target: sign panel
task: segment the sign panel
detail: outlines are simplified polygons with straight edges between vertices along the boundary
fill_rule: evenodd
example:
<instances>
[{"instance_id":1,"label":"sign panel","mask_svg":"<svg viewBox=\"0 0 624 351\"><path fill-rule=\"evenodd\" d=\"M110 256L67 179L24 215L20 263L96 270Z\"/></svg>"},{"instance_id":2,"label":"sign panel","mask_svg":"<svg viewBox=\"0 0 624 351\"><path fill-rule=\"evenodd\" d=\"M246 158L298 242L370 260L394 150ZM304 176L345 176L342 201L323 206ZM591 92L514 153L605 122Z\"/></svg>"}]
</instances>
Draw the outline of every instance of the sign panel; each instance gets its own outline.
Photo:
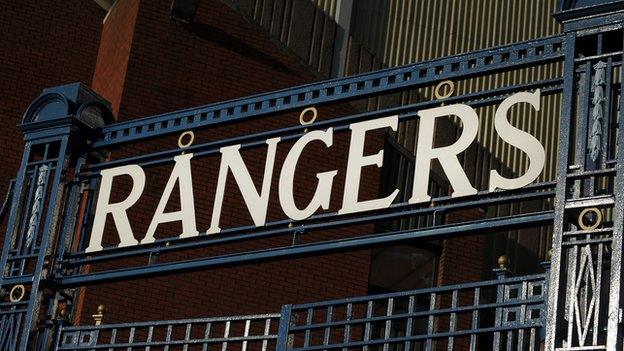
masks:
<instances>
[{"instance_id":1,"label":"sign panel","mask_svg":"<svg viewBox=\"0 0 624 351\"><path fill-rule=\"evenodd\" d=\"M107 216L111 215L120 240L118 247L124 247L155 242L154 234L161 223L182 222L182 232L178 234L178 238L187 238L203 235L215 235L221 231L220 220L228 174L231 173L243 197L255 226L260 227L265 225L276 154L281 138L277 137L266 140L266 155L264 173L259 192L240 153L240 144L220 148L221 159L211 219L210 228L197 228L191 172L192 152L174 157L175 163L147 231L139 241L131 226L127 212L140 198L145 188L146 174L140 165L128 165L102 170L101 181L90 239L86 252L96 252L103 249L102 242ZM428 190L431 161L438 160L453 190L451 197L462 197L476 194L477 190L470 182L458 158L476 139L479 125L479 117L473 108L464 104L453 104L418 111L420 126L418 132L413 185L409 200L410 204L426 203L431 200ZM397 131L399 118L394 115L351 124L349 128L351 132L342 204L338 214L346 214L388 208L400 192L398 188L386 197L362 201L358 198L362 168L373 165L383 167L383 149L372 155L363 155L367 132L387 128ZM513 126L508 120L508 111L514 105L527 102L538 112L540 108L540 89L532 93L522 92L514 94L502 101L495 112L494 121L495 130L502 140L524 152L529 160L529 166L523 174L513 178L504 177L496 170L490 170L488 191L522 188L537 179L543 169L545 161L545 149L534 136ZM288 153L279 173L278 195L281 208L290 219L297 221L308 218L320 210L328 209L332 191L333 181L339 170L328 171L315 174L318 181L313 197L305 207L301 208L294 203L294 176L300 156L307 145L313 142L322 142L330 151L333 143L333 128L308 132L297 140ZM461 135L452 144L435 148L433 142L436 119L455 115L463 126ZM110 203L114 178L125 175L132 179L132 187L128 196L120 202ZM179 187L180 207L178 211L166 212L165 208L177 183Z\"/></svg>"}]
</instances>

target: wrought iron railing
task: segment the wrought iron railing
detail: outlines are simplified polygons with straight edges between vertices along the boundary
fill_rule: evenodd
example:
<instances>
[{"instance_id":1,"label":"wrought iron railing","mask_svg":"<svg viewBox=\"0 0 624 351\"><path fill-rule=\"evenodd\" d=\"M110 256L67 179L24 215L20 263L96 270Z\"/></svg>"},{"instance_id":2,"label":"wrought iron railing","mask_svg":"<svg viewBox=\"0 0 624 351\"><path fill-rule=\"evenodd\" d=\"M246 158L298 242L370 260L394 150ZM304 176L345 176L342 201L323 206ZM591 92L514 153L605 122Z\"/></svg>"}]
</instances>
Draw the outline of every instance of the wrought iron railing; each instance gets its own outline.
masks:
<instances>
[{"instance_id":1,"label":"wrought iron railing","mask_svg":"<svg viewBox=\"0 0 624 351\"><path fill-rule=\"evenodd\" d=\"M506 277L506 268L497 269L498 279L447 286L305 304L283 306L280 314L273 314L87 326L59 326L54 350L127 350L203 350L288 350L292 351L348 349L377 350L431 350L446 349L476 350L484 348L495 350L537 350L543 339L542 329L545 316L546 274L540 274L517 277Z\"/></svg>"},{"instance_id":2,"label":"wrought iron railing","mask_svg":"<svg viewBox=\"0 0 624 351\"><path fill-rule=\"evenodd\" d=\"M264 315L238 316L180 320L147 322L86 326L63 326L58 334L55 350L195 350L212 350L216 348L223 350L275 350L280 314L266 314Z\"/></svg>"}]
</instances>

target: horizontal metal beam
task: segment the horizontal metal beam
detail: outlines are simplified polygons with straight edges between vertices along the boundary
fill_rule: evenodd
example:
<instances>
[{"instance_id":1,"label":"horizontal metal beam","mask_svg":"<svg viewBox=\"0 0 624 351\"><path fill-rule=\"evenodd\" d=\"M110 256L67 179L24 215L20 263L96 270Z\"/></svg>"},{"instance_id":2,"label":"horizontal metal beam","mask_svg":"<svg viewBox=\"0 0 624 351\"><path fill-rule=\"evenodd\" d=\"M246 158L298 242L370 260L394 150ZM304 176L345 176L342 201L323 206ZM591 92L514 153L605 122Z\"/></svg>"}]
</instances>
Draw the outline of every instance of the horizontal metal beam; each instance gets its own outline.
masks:
<instances>
[{"instance_id":1,"label":"horizontal metal beam","mask_svg":"<svg viewBox=\"0 0 624 351\"><path fill-rule=\"evenodd\" d=\"M545 282L546 275L542 273L522 276L513 276L488 280L472 281L457 284L437 286L426 288L370 295L347 298L329 300L317 302L311 302L300 304L292 305L292 311L304 311L308 309L313 309L326 308L330 306L334 306L348 304L358 304L365 303L369 301L376 301L391 298L397 299L414 295L429 295L432 293L443 294L451 292L454 290L462 291L478 288L482 289L490 286L514 284L528 282L534 283L537 282ZM475 305L466 305L473 307Z\"/></svg>"},{"instance_id":2,"label":"horizontal metal beam","mask_svg":"<svg viewBox=\"0 0 624 351\"><path fill-rule=\"evenodd\" d=\"M100 148L172 134L191 129L204 128L229 122L240 121L275 113L286 112L310 106L317 106L334 102L364 98L368 96L433 84L443 80L461 77L463 79L482 74L494 73L499 71L556 61L563 58L563 36L559 35L510 45L467 53L349 77L330 80L223 102L148 117L110 125L103 128L101 139L94 142L93 147Z\"/></svg>"},{"instance_id":3,"label":"horizontal metal beam","mask_svg":"<svg viewBox=\"0 0 624 351\"><path fill-rule=\"evenodd\" d=\"M435 238L437 239L469 234L479 234L548 224L552 223L554 216L554 211L544 211L536 213L529 214L444 225L430 228L374 234L355 238L350 238L303 245L276 248L196 259L135 267L61 277L56 277L54 284L60 288L64 288L139 278L143 278L196 271L212 268L254 263L271 260L280 259L305 257L311 255L326 254L357 249L361 249L379 245L417 239L423 240Z\"/></svg>"},{"instance_id":4,"label":"horizontal metal beam","mask_svg":"<svg viewBox=\"0 0 624 351\"><path fill-rule=\"evenodd\" d=\"M280 137L282 142L295 140L310 130L322 129L333 127L335 132L349 130L349 124L384 116L398 115L399 122L418 118L417 112L422 109L435 107L440 104L440 100L429 100L402 106L372 111L318 121L311 125L302 125L298 124L273 130L242 135L190 146L184 152L194 152L194 159L218 154L221 147L240 143L242 149L260 147L265 147L267 138ZM517 92L540 89L542 96L560 93L562 89L562 78L554 78L502 87L488 90L453 96L444 100L444 104L460 103L469 105L474 108L496 104L513 94ZM174 157L180 153L180 149L177 147L172 149L109 161L102 163L87 165L82 169L78 176L82 178L99 176L99 170L130 164L138 164L143 167L152 167L173 162Z\"/></svg>"}]
</instances>

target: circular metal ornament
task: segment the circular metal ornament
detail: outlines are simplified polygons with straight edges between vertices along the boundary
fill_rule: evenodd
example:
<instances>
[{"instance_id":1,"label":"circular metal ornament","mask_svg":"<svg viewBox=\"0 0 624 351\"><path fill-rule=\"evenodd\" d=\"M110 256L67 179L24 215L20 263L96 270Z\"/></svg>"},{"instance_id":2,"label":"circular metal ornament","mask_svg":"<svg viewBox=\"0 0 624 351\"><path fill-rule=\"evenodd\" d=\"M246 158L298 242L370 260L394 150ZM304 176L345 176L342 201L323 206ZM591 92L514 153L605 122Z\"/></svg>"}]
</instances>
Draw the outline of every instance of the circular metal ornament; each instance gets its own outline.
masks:
<instances>
[{"instance_id":1,"label":"circular metal ornament","mask_svg":"<svg viewBox=\"0 0 624 351\"><path fill-rule=\"evenodd\" d=\"M299 121L301 125L306 125L311 124L316 120L318 116L318 112L316 108L314 107L308 107L302 111L299 117ZM305 115L309 112L313 113L312 114L312 116L310 119L306 120L304 119Z\"/></svg>"},{"instance_id":2,"label":"circular metal ornament","mask_svg":"<svg viewBox=\"0 0 624 351\"><path fill-rule=\"evenodd\" d=\"M20 284L13 286L11 290L10 289L9 297L10 301L14 303L17 302L21 301L24 297L26 292L25 289L24 285Z\"/></svg>"},{"instance_id":3,"label":"circular metal ornament","mask_svg":"<svg viewBox=\"0 0 624 351\"><path fill-rule=\"evenodd\" d=\"M586 208L581 211L579 215L577 220L579 227L583 230L587 231L595 229L602 223L602 213L598 208L594 207L590 208ZM596 217L595 219L595 223L587 225L584 220L584 216L589 213L594 213Z\"/></svg>"},{"instance_id":4,"label":"circular metal ornament","mask_svg":"<svg viewBox=\"0 0 624 351\"><path fill-rule=\"evenodd\" d=\"M439 100L448 98L449 97L454 93L455 87L453 82L449 80L445 80L437 84L434 91L435 98Z\"/></svg>"},{"instance_id":5,"label":"circular metal ornament","mask_svg":"<svg viewBox=\"0 0 624 351\"><path fill-rule=\"evenodd\" d=\"M178 146L181 148L186 148L192 145L195 137L193 132L191 131L186 131L181 134L178 140ZM187 137L188 135L188 141L184 142L185 137Z\"/></svg>"}]
</instances>

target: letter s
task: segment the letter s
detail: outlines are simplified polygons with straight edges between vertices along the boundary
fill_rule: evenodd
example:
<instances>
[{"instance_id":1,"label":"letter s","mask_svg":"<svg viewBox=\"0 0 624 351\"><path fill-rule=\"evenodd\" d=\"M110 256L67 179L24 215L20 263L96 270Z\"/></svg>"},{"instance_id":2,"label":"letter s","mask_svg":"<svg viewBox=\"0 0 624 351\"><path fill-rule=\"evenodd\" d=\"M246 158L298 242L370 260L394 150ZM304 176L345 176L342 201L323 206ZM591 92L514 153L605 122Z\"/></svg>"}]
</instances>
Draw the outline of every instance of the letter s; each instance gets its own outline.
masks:
<instances>
[{"instance_id":1,"label":"letter s","mask_svg":"<svg viewBox=\"0 0 624 351\"><path fill-rule=\"evenodd\" d=\"M505 99L500 105L495 114L494 124L495 129L502 140L526 153L529 159L529 166L525 174L516 178L507 178L502 176L495 170L490 170L489 192L498 188L503 189L513 189L520 188L533 182L541 173L543 169L545 161L545 151L542 145L534 136L515 127L507 120L507 113L511 106L517 103L523 102L527 102L533 106L537 112L540 110L540 91L538 88L534 93L522 92L513 95Z\"/></svg>"}]
</instances>

